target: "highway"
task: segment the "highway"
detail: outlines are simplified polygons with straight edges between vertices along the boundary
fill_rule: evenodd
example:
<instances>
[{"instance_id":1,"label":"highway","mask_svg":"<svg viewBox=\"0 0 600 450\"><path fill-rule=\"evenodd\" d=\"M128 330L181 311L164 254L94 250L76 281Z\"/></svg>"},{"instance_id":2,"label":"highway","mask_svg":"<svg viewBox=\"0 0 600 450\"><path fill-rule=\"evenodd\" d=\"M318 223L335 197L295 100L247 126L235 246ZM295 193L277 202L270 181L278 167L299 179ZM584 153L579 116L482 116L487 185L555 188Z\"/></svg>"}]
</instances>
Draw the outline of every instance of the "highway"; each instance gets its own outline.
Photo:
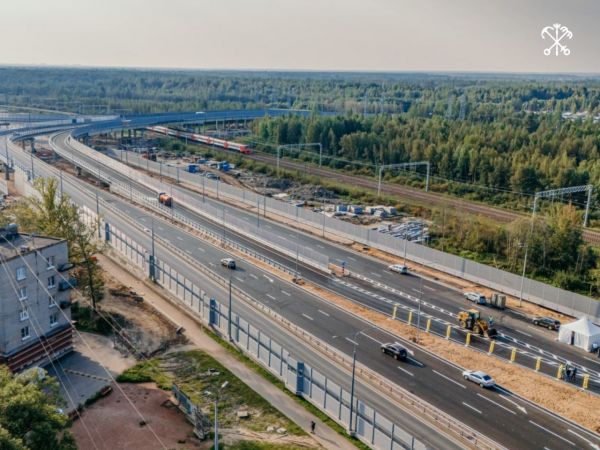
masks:
<instances>
[{"instance_id":1,"label":"highway","mask_svg":"<svg viewBox=\"0 0 600 450\"><path fill-rule=\"evenodd\" d=\"M359 274L371 280L370 282L354 278L341 282L333 277L326 277L303 265L301 274L307 279L374 309L391 315L395 303L407 308L399 310L399 319L408 318L408 308L417 309L417 298L421 296L423 313L432 317L432 331L445 335L447 323L456 324L455 314L461 309L473 307L472 303L465 300L461 292L435 281L412 276L400 276L389 271L386 263L312 235L301 232L290 233L290 229L276 222L263 220L265 227L269 227L269 232L289 240L299 239L299 243L303 248L329 255L331 261L339 264L343 261L350 272ZM493 316L495 325L500 333L495 353L509 359L512 347L519 349L518 362L531 368L535 367L537 356L542 358L542 371L552 376L556 375L559 364L569 363L579 369L578 375L590 374L590 389L600 393L600 360L578 348L561 344L555 341L557 333L533 326L529 318L518 311L510 310L501 311L485 306L477 306L482 312L483 317ZM251 211L234 207L207 197L208 204L224 209L227 216L241 217L250 224L256 223L256 215ZM258 245L241 234L235 236L244 244L290 267L294 265L296 261ZM207 227L216 226L201 216L176 206L185 215ZM489 339L477 338L472 340L475 347L487 351L489 347ZM124 183L130 182L123 176L112 170L111 176ZM148 196L156 193L145 187L140 187ZM201 200L201 194L188 191L191 196ZM126 161L135 161L134 155L130 154ZM579 375L577 382L581 384L583 378ZM99 162L88 159L92 165Z\"/></svg>"},{"instance_id":2,"label":"highway","mask_svg":"<svg viewBox=\"0 0 600 450\"><path fill-rule=\"evenodd\" d=\"M483 391L476 386L463 382L458 369L414 347L414 359L411 363L399 365L379 352L379 342L398 339L379 330L371 330L360 335L358 360L389 379L408 388L417 395L511 448L561 448L557 442L577 448L592 448L586 439L597 443L597 438L574 426L562 422L551 415L532 406L520 399L500 391ZM307 293L295 285L279 279L248 264L241 263L232 280L237 287L272 307L293 322L347 354L351 353L353 344L346 339L337 338L333 336L344 336L365 328L365 324L356 318ZM157 219L156 233L163 238L169 239L170 243L214 270L229 273L218 265L219 258L224 254L221 249L209 250L205 241ZM142 224L146 213L129 205L118 203L130 217L137 217ZM167 262L185 273L191 269L175 259ZM269 222L269 226L275 227L275 223ZM109 201L118 202L111 196ZM360 256L355 254L354 258L358 260ZM302 239L310 238L302 234ZM198 277L191 272L190 277ZM80 201L90 202L89 198ZM348 251L340 247L339 251Z\"/></svg>"}]
</instances>

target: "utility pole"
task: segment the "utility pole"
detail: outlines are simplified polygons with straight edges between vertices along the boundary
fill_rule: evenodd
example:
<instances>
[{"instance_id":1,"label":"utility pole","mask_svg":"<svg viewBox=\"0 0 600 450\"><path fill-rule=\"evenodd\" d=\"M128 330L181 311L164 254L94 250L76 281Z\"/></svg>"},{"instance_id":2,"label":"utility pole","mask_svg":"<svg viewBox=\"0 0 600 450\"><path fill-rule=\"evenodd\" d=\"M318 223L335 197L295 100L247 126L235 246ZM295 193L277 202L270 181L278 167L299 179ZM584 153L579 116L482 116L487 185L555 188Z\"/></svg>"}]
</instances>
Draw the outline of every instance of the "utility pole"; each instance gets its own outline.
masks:
<instances>
[{"instance_id":1,"label":"utility pole","mask_svg":"<svg viewBox=\"0 0 600 450\"><path fill-rule=\"evenodd\" d=\"M154 225L154 218L155 217L151 216L151 267L150 272L152 281L156 281L155 264L155 246Z\"/></svg>"},{"instance_id":2,"label":"utility pole","mask_svg":"<svg viewBox=\"0 0 600 450\"><path fill-rule=\"evenodd\" d=\"M356 357L357 337L360 332L358 332L354 335L353 344L352 372L351 385L350 399L349 414L349 419L348 434L353 438L355 434L355 430L353 428L354 401L355 381Z\"/></svg>"},{"instance_id":3,"label":"utility pole","mask_svg":"<svg viewBox=\"0 0 600 450\"><path fill-rule=\"evenodd\" d=\"M233 341L232 332L232 276L230 273L229 280L229 290L228 295L229 293L228 306L228 337L230 341Z\"/></svg>"}]
</instances>

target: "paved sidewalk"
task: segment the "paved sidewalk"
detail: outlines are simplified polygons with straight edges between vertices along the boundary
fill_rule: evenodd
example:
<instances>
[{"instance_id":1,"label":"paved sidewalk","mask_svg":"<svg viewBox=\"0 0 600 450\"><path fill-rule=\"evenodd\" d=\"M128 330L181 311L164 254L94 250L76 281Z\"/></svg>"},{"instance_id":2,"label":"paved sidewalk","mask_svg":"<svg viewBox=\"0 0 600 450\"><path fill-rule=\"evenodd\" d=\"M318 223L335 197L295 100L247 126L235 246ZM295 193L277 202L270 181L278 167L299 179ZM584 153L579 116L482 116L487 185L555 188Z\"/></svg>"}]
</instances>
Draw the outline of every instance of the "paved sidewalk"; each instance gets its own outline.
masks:
<instances>
[{"instance_id":1,"label":"paved sidewalk","mask_svg":"<svg viewBox=\"0 0 600 450\"><path fill-rule=\"evenodd\" d=\"M101 255L99 260L104 270L114 278L143 296L145 302L151 305L159 312L174 323L185 328L185 335L192 343L208 353L290 419L310 434L310 424L313 420L316 424L316 432L313 436L317 442L327 449L357 449L349 441L330 428L317 417L312 414L285 393L238 360L203 331L200 325L181 309L159 294L160 288L151 286L144 281L139 279L105 256Z\"/></svg>"}]
</instances>

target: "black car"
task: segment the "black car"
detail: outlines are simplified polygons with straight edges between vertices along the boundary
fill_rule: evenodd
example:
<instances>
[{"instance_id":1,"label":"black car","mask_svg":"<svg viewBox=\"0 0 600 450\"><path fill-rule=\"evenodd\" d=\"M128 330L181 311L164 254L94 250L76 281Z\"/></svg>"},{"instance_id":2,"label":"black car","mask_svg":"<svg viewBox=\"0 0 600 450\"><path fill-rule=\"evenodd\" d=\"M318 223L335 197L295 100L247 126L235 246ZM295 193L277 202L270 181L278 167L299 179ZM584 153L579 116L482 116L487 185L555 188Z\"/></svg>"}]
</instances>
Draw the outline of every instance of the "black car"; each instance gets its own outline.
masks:
<instances>
[{"instance_id":1,"label":"black car","mask_svg":"<svg viewBox=\"0 0 600 450\"><path fill-rule=\"evenodd\" d=\"M539 326L545 327L549 329L550 330L557 330L559 329L561 324L558 320L546 317L536 317L532 319L533 324Z\"/></svg>"},{"instance_id":2,"label":"black car","mask_svg":"<svg viewBox=\"0 0 600 450\"><path fill-rule=\"evenodd\" d=\"M381 345L381 349L383 353L392 356L397 360L402 360L402 361L406 360L408 352L407 349L398 343L386 343Z\"/></svg>"}]
</instances>

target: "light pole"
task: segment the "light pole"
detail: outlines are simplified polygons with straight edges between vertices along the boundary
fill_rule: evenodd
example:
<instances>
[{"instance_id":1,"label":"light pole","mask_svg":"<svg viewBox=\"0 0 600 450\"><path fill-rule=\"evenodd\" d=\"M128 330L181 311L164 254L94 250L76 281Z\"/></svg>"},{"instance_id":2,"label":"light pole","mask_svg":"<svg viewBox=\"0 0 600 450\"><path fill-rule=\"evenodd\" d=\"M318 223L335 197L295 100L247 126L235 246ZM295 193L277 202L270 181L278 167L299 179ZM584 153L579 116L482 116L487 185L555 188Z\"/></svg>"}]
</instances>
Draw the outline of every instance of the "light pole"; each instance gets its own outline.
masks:
<instances>
[{"instance_id":1,"label":"light pole","mask_svg":"<svg viewBox=\"0 0 600 450\"><path fill-rule=\"evenodd\" d=\"M231 273L229 277L228 302L228 337L230 341L233 341L232 334L232 277Z\"/></svg>"},{"instance_id":2,"label":"light pole","mask_svg":"<svg viewBox=\"0 0 600 450\"><path fill-rule=\"evenodd\" d=\"M219 388L216 390L214 398L214 412L215 416L214 421L214 450L218 450L219 446L218 422L218 404L219 398L223 389L224 389L228 386L229 382L225 380L225 382L221 384ZM205 391L205 394L211 395L211 391Z\"/></svg>"}]
</instances>

